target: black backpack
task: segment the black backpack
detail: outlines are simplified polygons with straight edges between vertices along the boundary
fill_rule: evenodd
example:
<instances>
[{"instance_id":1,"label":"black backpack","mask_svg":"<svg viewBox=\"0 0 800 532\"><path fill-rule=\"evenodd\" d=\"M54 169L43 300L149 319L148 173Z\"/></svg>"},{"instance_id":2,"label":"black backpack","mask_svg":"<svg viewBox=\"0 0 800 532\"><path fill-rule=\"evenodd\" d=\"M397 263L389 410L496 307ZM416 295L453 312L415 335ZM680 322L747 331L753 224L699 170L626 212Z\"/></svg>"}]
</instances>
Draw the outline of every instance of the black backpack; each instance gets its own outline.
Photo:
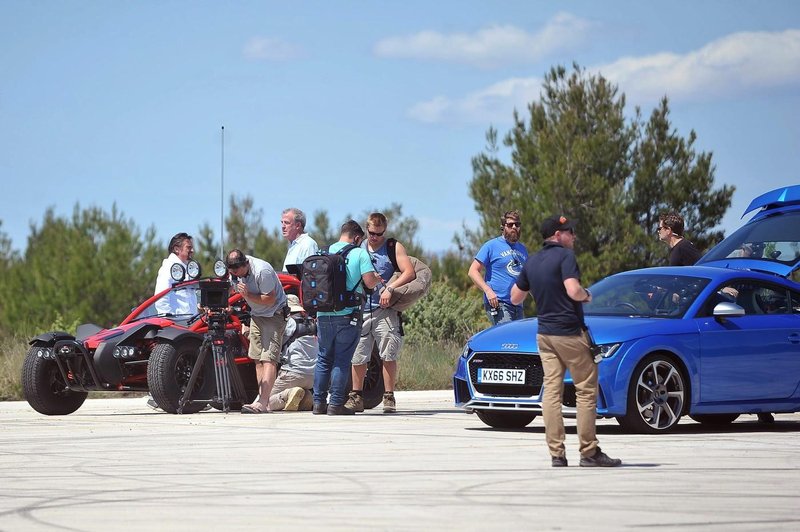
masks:
<instances>
[{"instance_id":1,"label":"black backpack","mask_svg":"<svg viewBox=\"0 0 800 532\"><path fill-rule=\"evenodd\" d=\"M342 310L349 307L358 307L362 303L361 294L356 291L360 281L351 290L347 290L346 279L346 256L358 246L349 243L337 252L331 253L324 251L308 257L304 260L302 269L301 286L303 298L303 307L310 315L314 315L318 312L329 312Z\"/></svg>"}]
</instances>

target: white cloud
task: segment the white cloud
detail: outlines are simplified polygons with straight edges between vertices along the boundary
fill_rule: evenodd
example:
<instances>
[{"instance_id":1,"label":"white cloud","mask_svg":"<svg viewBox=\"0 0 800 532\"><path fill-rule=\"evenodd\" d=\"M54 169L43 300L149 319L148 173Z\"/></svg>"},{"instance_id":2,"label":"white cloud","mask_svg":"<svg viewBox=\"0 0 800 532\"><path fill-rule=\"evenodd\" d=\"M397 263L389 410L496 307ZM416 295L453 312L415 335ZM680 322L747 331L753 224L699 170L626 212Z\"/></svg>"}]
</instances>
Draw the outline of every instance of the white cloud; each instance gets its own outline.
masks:
<instances>
[{"instance_id":1,"label":"white cloud","mask_svg":"<svg viewBox=\"0 0 800 532\"><path fill-rule=\"evenodd\" d=\"M571 48L582 42L592 25L589 21L567 13L560 13L555 16L538 32L530 33L512 25L495 25L470 33L445 34L433 31L424 31L408 36L392 37L381 40L374 46L374 52L378 57L422 59L459 62L484 67L489 67L512 63L524 63L535 62L550 53Z\"/></svg>"},{"instance_id":2,"label":"white cloud","mask_svg":"<svg viewBox=\"0 0 800 532\"><path fill-rule=\"evenodd\" d=\"M279 38L267 37L252 37L244 46L242 51L244 56L248 59L255 60L278 61L284 61L299 58L302 54L302 50L298 47L290 43Z\"/></svg>"},{"instance_id":3,"label":"white cloud","mask_svg":"<svg viewBox=\"0 0 800 532\"><path fill-rule=\"evenodd\" d=\"M638 58L625 58L591 69L599 72L617 84L634 102L653 101L665 95L677 100L700 100L711 98L735 96L751 90L796 85L800 80L800 30L791 29L780 32L745 32L732 34L716 40L697 50L682 55L666 53Z\"/></svg>"},{"instance_id":4,"label":"white cloud","mask_svg":"<svg viewBox=\"0 0 800 532\"><path fill-rule=\"evenodd\" d=\"M694 101L712 98L735 98L750 91L800 85L800 30L791 29L780 32L745 32L728 35L687 54L663 53L639 57L626 57L607 64L586 68L591 72L598 72L619 86L629 102L653 105L665 94L673 101ZM541 88L541 78L509 78L480 90L455 98L440 96L413 106L408 112L409 116L419 121L431 123L445 122L464 123L510 123L513 109L523 110L530 101L538 99Z\"/></svg>"}]
</instances>

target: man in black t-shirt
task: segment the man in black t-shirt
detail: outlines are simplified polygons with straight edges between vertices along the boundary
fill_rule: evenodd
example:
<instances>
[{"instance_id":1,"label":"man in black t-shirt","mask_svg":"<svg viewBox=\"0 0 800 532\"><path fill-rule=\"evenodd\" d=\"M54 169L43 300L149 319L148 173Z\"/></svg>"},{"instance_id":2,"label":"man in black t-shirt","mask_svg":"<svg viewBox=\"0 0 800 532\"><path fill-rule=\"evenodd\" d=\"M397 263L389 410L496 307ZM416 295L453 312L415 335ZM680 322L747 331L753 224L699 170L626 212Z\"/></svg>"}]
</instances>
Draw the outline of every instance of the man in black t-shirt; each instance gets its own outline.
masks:
<instances>
[{"instance_id":1,"label":"man in black t-shirt","mask_svg":"<svg viewBox=\"0 0 800 532\"><path fill-rule=\"evenodd\" d=\"M573 250L575 239L574 224L564 216L554 216L545 220L540 228L545 244L538 253L529 257L511 292L511 302L519 306L530 291L533 295L538 313L538 327L537 340L544 376L542 395L542 407L546 439L554 468L568 466L565 451L565 433L562 414L563 382L566 370L570 371L576 389L577 427L581 456L580 467L612 467L621 465L621 460L610 458L600 450L596 434L596 406L598 379L597 367L592 358L588 336L585 330L582 304L591 301L591 293L580 285L580 272Z\"/></svg>"},{"instance_id":2,"label":"man in black t-shirt","mask_svg":"<svg viewBox=\"0 0 800 532\"><path fill-rule=\"evenodd\" d=\"M680 215L674 212L671 212L660 215L658 233L659 239L665 242L670 247L669 256L669 266L687 266L694 265L701 256L700 251L695 247L693 243L683 237L684 229L684 220Z\"/></svg>"}]
</instances>

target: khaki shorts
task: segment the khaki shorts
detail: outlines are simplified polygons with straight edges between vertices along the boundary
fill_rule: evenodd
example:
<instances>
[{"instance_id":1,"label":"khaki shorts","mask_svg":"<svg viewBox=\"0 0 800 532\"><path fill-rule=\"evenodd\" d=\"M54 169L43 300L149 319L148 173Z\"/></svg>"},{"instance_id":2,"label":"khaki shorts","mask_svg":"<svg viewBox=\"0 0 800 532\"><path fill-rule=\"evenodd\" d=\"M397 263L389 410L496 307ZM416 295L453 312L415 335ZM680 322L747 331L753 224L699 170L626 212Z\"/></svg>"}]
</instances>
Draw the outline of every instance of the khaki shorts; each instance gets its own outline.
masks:
<instances>
[{"instance_id":1,"label":"khaki shorts","mask_svg":"<svg viewBox=\"0 0 800 532\"><path fill-rule=\"evenodd\" d=\"M271 317L251 316L251 321L249 335L250 344L248 354L249 358L257 361L279 363L282 344L286 322L282 312L279 311Z\"/></svg>"},{"instance_id":2,"label":"khaki shorts","mask_svg":"<svg viewBox=\"0 0 800 532\"><path fill-rule=\"evenodd\" d=\"M370 359L374 344L377 342L380 358L385 361L397 361L400 357L400 352L403 342L403 338L400 334L400 319L396 310L379 308L369 312L365 311L360 340L353 355L352 364L357 365L367 364Z\"/></svg>"}]
</instances>

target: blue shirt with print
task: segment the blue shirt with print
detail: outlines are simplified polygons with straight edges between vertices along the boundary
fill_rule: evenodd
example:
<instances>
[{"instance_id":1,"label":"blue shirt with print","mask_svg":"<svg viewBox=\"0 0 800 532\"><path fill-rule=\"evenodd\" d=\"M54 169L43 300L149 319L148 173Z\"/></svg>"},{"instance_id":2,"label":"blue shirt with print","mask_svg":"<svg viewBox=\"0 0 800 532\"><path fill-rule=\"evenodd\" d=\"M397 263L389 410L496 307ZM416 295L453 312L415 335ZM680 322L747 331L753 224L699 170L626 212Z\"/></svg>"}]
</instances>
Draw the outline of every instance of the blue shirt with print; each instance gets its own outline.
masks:
<instances>
[{"instance_id":1,"label":"blue shirt with print","mask_svg":"<svg viewBox=\"0 0 800 532\"><path fill-rule=\"evenodd\" d=\"M519 275L528 257L527 248L520 242L510 244L502 235L486 242L480 249L474 258L484 265L484 279L495 293L500 301L510 304L510 296L511 288ZM485 294L484 301L488 303Z\"/></svg>"}]
</instances>

